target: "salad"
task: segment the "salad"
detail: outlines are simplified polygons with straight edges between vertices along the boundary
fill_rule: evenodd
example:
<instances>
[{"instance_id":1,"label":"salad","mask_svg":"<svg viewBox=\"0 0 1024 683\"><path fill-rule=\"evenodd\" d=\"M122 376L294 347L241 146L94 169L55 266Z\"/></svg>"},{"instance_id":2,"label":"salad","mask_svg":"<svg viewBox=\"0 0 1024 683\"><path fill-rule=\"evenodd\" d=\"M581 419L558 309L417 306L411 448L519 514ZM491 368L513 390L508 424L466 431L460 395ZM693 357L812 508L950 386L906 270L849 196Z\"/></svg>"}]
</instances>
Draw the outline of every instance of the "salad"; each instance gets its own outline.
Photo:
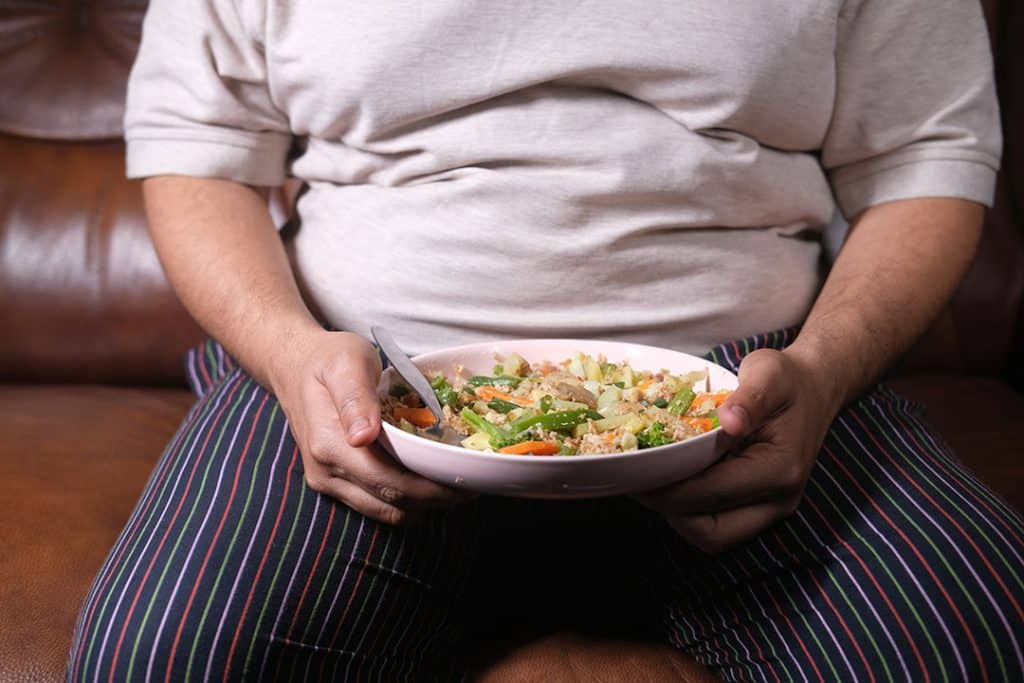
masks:
<instances>
[{"instance_id":1,"label":"salad","mask_svg":"<svg viewBox=\"0 0 1024 683\"><path fill-rule=\"evenodd\" d=\"M497 359L491 375L469 375L458 365L450 377L438 372L429 376L433 390L443 408L443 422L466 437L460 442L464 448L515 455L580 455L620 453L683 441L719 427L717 411L731 391L712 392L707 370L677 375L664 370L656 372L635 370L626 363L609 363L602 355L595 358L579 352L558 364L546 361L531 364L515 353ZM408 432L425 436L424 428L434 425L435 417L406 384L396 383L382 399L382 416L388 422Z\"/></svg>"}]
</instances>

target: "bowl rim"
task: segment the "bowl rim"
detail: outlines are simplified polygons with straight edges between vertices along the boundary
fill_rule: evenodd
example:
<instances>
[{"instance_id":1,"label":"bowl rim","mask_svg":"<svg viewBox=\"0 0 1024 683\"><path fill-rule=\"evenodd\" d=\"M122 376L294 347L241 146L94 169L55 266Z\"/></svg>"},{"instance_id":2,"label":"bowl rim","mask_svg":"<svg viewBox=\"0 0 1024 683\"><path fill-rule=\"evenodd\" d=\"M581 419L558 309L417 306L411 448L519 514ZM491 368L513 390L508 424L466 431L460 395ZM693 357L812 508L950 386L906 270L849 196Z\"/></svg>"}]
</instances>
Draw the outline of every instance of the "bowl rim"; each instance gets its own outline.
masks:
<instances>
[{"instance_id":1,"label":"bowl rim","mask_svg":"<svg viewBox=\"0 0 1024 683\"><path fill-rule=\"evenodd\" d=\"M561 465L568 462L589 462L618 460L677 449L681 446L716 437L721 430L720 426L692 438L646 449L640 449L619 453L574 455L570 456L519 456L488 451L481 451L443 443L415 434L409 433L381 419L381 429L390 437L397 436L401 439L411 438L428 443L443 450L486 460L497 460L502 462L551 463ZM430 361L432 356L472 352L497 345L553 343L566 344L595 344L671 353L700 361L704 365L713 366L723 370L737 380L737 376L732 370L705 358L677 350L637 343L595 339L588 340L573 338L530 338L526 339L500 339L442 348L418 354L410 358L418 368L421 361ZM386 373L398 374L390 365L382 373L380 385Z\"/></svg>"}]
</instances>

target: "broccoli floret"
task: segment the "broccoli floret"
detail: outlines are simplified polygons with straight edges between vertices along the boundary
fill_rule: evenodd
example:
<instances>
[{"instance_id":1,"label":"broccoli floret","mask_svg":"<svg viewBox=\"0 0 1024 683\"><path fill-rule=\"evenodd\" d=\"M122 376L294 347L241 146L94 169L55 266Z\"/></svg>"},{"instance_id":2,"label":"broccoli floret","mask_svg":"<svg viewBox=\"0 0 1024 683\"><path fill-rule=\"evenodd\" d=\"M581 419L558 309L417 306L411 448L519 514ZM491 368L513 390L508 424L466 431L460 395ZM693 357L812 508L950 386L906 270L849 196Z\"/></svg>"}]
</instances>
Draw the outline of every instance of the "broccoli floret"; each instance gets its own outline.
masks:
<instances>
[{"instance_id":1,"label":"broccoli floret","mask_svg":"<svg viewBox=\"0 0 1024 683\"><path fill-rule=\"evenodd\" d=\"M656 422L646 429L637 434L637 439L640 450L673 443L673 439L665 433L666 426L660 422Z\"/></svg>"}]
</instances>

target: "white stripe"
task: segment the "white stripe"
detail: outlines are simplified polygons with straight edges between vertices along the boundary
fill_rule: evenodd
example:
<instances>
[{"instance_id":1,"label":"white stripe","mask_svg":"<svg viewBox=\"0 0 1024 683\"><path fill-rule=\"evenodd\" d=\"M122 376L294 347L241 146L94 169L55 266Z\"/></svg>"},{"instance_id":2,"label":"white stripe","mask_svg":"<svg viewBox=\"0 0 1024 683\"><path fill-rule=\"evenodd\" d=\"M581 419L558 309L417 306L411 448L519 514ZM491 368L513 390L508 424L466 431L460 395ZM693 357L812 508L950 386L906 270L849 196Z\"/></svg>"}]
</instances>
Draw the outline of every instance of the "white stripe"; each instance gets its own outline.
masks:
<instances>
[{"instance_id":1,"label":"white stripe","mask_svg":"<svg viewBox=\"0 0 1024 683\"><path fill-rule=\"evenodd\" d=\"M237 592L239 583L249 563L249 558L259 534L264 518L271 492L274 475L277 469L289 429L287 421L283 420L281 435L273 461L268 471L264 497L260 509L256 525L253 530L241 562L239 571L237 572L224 608L213 640L210 647L203 680L210 680L212 663L231 605ZM231 665L230 661L224 664L229 670ZM254 480L258 473L254 470L253 474Z\"/></svg>"},{"instance_id":2,"label":"white stripe","mask_svg":"<svg viewBox=\"0 0 1024 683\"><path fill-rule=\"evenodd\" d=\"M239 381L237 377L233 382L224 383L211 408L198 429L187 454L182 458L178 459L182 464L167 500L168 504L164 506L153 528L160 528L171 507L171 501L177 500L176 492L201 436L206 431L206 426L219 409L226 396L230 394L229 388ZM150 545L155 538L155 534L150 534L147 539L146 543L139 554L110 615L98 655L96 672L94 678L94 683L98 683L99 677L99 662L103 661L105 651L109 641L111 630L116 620L115 618L135 575L145 558ZM150 511L151 520L155 511Z\"/></svg>"},{"instance_id":3,"label":"white stripe","mask_svg":"<svg viewBox=\"0 0 1024 683\"><path fill-rule=\"evenodd\" d=\"M178 575L169 598L161 604L163 612L148 660L146 671L146 681L151 680L155 654L158 650L167 620L182 582L195 553L196 548L210 518L214 507L213 502L206 504L206 512L198 529L193 536L193 541L179 570ZM235 429L227 449L221 456L221 466L212 496L212 501L218 501L225 471L231 459L225 455L232 453L239 434L248 412L261 390L259 387L254 387L250 397L237 421ZM176 555L177 544L187 531L187 527L182 527L168 560L169 566ZM202 488L205 482L202 482L189 513L191 515L199 504L203 493ZM219 437L212 439L211 450L206 457L215 458ZM179 616L182 621L186 620L188 615L183 613ZM202 458L204 454L200 453L197 457ZM167 662L168 667L173 663Z\"/></svg>"},{"instance_id":4,"label":"white stripe","mask_svg":"<svg viewBox=\"0 0 1024 683\"><path fill-rule=\"evenodd\" d=\"M959 544L954 542L939 522L926 511L889 472L865 447L850 427L846 428L864 451L865 455L878 467L884 476L890 480L902 494L935 528L962 561L964 566L975 580L985 595L998 616L1008 634L1019 664L1024 668L1024 656L1021 651L1013 630L999 604L992 595L986 583L980 578L973 565L962 552ZM914 450L908 448L908 452L901 453L895 444L890 444L896 452L908 459L913 456ZM960 531L965 540L971 540L965 530ZM982 615L978 614L979 619L985 621ZM981 611L974 607L976 612ZM981 553L979 548L976 552Z\"/></svg>"},{"instance_id":5,"label":"white stripe","mask_svg":"<svg viewBox=\"0 0 1024 683\"><path fill-rule=\"evenodd\" d=\"M278 629L283 612L289 598L292 594L292 589L297 575L311 538L313 530L317 525L318 521L317 516L323 496L319 494L314 494L314 509L300 553L293 563L293 570L289 579L285 592L281 598L279 608L272 628L270 632L273 636L279 636ZM262 679L271 647L265 650L257 678ZM296 508L295 519L300 518L302 511L301 506Z\"/></svg>"},{"instance_id":6,"label":"white stripe","mask_svg":"<svg viewBox=\"0 0 1024 683\"><path fill-rule=\"evenodd\" d=\"M725 562L720 566L734 584L741 585L750 593L754 603L760 610L762 614L775 632L780 642L790 657L790 663L798 672L805 683L809 683L806 674L791 650L789 646L788 639L782 635L775 620L769 616L763 604L762 605L753 589L752 585L747 581L738 581Z\"/></svg>"},{"instance_id":7,"label":"white stripe","mask_svg":"<svg viewBox=\"0 0 1024 683\"><path fill-rule=\"evenodd\" d=\"M887 536L881 532L865 513L852 499L841 485L819 459L818 465L822 472L835 486L837 491L846 499L861 518L882 542L888 547L929 607L943 631L950 647L956 656L963 680L968 680L966 669L958 648L943 618L939 613L932 600L919 581L915 573L907 564L902 555L892 544ZM833 427L834 430L839 422L838 420ZM909 597L904 599L909 601Z\"/></svg>"},{"instance_id":8,"label":"white stripe","mask_svg":"<svg viewBox=\"0 0 1024 683\"><path fill-rule=\"evenodd\" d=\"M812 535L819 546L829 552L836 564L841 567L862 598L864 606L866 605L885 634L903 670L907 680L911 680L911 675L902 654L886 624L875 608L873 603L868 597L861 585L856 579L847 564L833 549L824 542L811 525L801 510L797 510L796 517L800 519L805 529ZM867 629L867 624L862 627Z\"/></svg>"},{"instance_id":9,"label":"white stripe","mask_svg":"<svg viewBox=\"0 0 1024 683\"><path fill-rule=\"evenodd\" d=\"M839 643L834 632L816 606L814 601L808 594L804 587L803 582L797 579L795 571L784 566L775 556L764 541L762 535L756 540L768 555L769 559L791 576L804 598L806 603L817 616L825 630L828 634L851 674L851 680L856 680L856 674L846 654L845 650ZM785 590L781 577L777 577L778 584Z\"/></svg>"}]
</instances>

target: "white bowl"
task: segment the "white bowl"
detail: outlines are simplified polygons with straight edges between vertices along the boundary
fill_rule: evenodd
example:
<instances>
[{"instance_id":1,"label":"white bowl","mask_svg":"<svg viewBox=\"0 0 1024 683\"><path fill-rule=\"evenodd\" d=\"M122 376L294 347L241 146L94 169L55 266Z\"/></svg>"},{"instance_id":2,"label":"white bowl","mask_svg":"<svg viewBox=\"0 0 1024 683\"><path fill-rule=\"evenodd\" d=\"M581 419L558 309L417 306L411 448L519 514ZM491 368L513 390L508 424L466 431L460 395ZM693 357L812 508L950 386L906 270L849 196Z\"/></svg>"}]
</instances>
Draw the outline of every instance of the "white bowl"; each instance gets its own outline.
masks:
<instances>
[{"instance_id":1,"label":"white bowl","mask_svg":"<svg viewBox=\"0 0 1024 683\"><path fill-rule=\"evenodd\" d=\"M714 463L726 450L730 438L719 428L685 441L648 449L616 454L564 456L523 456L483 452L445 444L411 434L385 422L378 440L386 450L409 469L439 483L482 493L519 497L568 499L617 495L653 489L687 478ZM492 374L496 354L504 355L515 352L531 363L547 360L557 363L579 351L596 357L601 353L611 362L627 361L633 369L655 371L666 369L674 375L708 368L712 391L731 390L737 387L737 378L729 370L696 356L645 345L600 341L543 339L501 341L460 346L418 355L411 360L427 375L438 371L451 378L456 363L465 367L467 376ZM385 395L398 376L390 367L384 374L379 391Z\"/></svg>"}]
</instances>

